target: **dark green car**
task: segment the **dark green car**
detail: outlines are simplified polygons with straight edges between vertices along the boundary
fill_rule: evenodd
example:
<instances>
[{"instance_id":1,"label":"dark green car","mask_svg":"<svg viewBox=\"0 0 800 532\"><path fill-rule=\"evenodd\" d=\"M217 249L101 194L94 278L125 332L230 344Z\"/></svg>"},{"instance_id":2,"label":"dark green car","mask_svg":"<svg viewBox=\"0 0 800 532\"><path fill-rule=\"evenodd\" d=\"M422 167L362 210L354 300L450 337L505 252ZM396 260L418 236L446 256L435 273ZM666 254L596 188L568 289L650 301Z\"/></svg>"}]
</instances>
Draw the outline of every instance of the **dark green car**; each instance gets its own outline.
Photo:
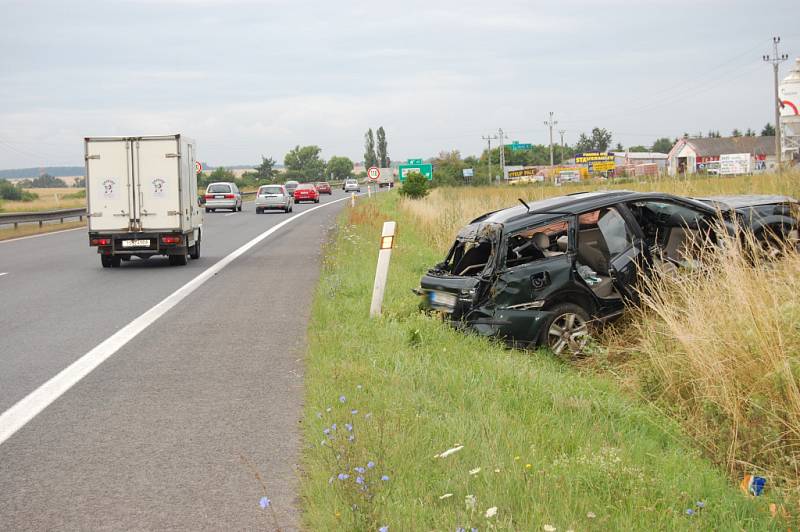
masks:
<instances>
[{"instance_id":1,"label":"dark green car","mask_svg":"<svg viewBox=\"0 0 800 532\"><path fill-rule=\"evenodd\" d=\"M576 194L553 198L485 214L461 229L445 260L427 272L416 292L423 297L423 307L445 313L457 327L470 328L482 335L499 337L521 345L549 345L556 354L579 354L589 340L589 327L592 322L609 320L622 314L626 301L635 300L636 277L654 268L673 269L696 260L696 242L715 242L721 214L727 231L733 234L736 226L748 228L759 238L797 239L796 200L781 196L745 196L692 199L665 194L614 191Z\"/></svg>"}]
</instances>

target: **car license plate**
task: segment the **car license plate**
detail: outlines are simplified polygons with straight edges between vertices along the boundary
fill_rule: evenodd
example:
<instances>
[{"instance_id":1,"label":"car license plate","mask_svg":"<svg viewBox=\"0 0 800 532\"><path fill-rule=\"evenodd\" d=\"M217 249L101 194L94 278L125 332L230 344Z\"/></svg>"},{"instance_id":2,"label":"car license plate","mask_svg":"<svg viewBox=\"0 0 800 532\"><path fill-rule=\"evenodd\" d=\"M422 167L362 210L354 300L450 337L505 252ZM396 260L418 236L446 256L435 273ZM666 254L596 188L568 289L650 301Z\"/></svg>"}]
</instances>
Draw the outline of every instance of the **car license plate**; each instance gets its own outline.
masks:
<instances>
[{"instance_id":1,"label":"car license plate","mask_svg":"<svg viewBox=\"0 0 800 532\"><path fill-rule=\"evenodd\" d=\"M215 195L215 199L225 199L225 196L223 195Z\"/></svg>"},{"instance_id":2,"label":"car license plate","mask_svg":"<svg viewBox=\"0 0 800 532\"><path fill-rule=\"evenodd\" d=\"M150 247L151 240L143 239L145 240L122 240L122 248L145 247Z\"/></svg>"},{"instance_id":3,"label":"car license plate","mask_svg":"<svg viewBox=\"0 0 800 532\"><path fill-rule=\"evenodd\" d=\"M442 292L434 291L430 291L430 302L433 307L442 308L452 309L455 307L457 299L455 295Z\"/></svg>"}]
</instances>

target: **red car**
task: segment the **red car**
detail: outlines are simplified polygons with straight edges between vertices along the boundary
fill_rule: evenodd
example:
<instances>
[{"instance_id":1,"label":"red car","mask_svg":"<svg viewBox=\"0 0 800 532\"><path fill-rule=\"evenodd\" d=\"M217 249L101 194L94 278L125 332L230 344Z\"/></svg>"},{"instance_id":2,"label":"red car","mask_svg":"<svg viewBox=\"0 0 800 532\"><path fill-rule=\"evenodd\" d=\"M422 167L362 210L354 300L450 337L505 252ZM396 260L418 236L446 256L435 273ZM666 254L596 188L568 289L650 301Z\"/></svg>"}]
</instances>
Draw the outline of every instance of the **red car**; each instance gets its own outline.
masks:
<instances>
[{"instance_id":1,"label":"red car","mask_svg":"<svg viewBox=\"0 0 800 532\"><path fill-rule=\"evenodd\" d=\"M318 204L320 200L320 195L315 186L310 183L302 183L294 190L294 199L295 203L299 203L303 201L311 201Z\"/></svg>"},{"instance_id":2,"label":"red car","mask_svg":"<svg viewBox=\"0 0 800 532\"><path fill-rule=\"evenodd\" d=\"M320 183L316 183L316 190L321 194L326 194L330 195L332 194L332 190L330 184L327 182L318 182Z\"/></svg>"}]
</instances>

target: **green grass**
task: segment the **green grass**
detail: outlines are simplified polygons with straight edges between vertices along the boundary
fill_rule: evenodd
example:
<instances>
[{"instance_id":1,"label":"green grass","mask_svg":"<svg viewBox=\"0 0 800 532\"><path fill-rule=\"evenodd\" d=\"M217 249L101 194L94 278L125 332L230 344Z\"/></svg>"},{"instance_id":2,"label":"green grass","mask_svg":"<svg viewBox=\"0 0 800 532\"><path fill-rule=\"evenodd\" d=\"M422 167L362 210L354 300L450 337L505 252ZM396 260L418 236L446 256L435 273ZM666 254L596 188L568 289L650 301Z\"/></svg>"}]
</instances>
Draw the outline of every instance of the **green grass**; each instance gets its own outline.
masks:
<instances>
[{"instance_id":1,"label":"green grass","mask_svg":"<svg viewBox=\"0 0 800 532\"><path fill-rule=\"evenodd\" d=\"M410 293L427 267L441 259L396 205L396 194L383 194L344 213L327 254L313 309L307 365L303 498L305 527L310 530L375 530L384 525L393 531L470 529L541 530L548 524L560 530L682 529L719 530L783 528L770 519L767 498L747 498L693 448L673 421L622 393L611 379L582 374L544 353L522 353L458 331L417 311L417 296ZM389 218L398 221L397 246L393 254L383 319L369 320L368 313L381 223ZM434 456L460 443L464 448L442 459ZM353 469L371 461L377 465L360 475ZM498 507L496 516L486 519L483 514L489 507ZM464 497L475 496L475 510L469 509ZM366 490L354 481L357 476L365 476ZM331 440L322 431L336 423ZM689 507L699 511L694 517L685 515ZM351 475L346 481L335 478L341 472ZM706 503L703 510L696 509L697 500Z\"/></svg>"}]
</instances>

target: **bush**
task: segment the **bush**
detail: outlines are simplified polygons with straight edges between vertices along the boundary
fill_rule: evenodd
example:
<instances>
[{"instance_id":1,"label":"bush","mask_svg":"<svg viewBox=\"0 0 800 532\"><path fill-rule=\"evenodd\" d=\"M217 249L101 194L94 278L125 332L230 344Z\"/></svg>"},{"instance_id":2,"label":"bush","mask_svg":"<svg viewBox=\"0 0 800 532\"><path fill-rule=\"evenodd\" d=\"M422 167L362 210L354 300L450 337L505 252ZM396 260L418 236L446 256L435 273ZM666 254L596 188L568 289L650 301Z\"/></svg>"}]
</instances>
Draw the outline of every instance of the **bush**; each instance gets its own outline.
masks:
<instances>
[{"instance_id":1,"label":"bush","mask_svg":"<svg viewBox=\"0 0 800 532\"><path fill-rule=\"evenodd\" d=\"M414 199L423 198L428 195L429 189L429 184L427 178L419 173L415 172L407 175L403 184L399 192L402 195Z\"/></svg>"},{"instance_id":2,"label":"bush","mask_svg":"<svg viewBox=\"0 0 800 532\"><path fill-rule=\"evenodd\" d=\"M11 201L32 201L38 198L37 194L26 191L19 185L14 185L6 180L0 180L0 199L3 199Z\"/></svg>"}]
</instances>

